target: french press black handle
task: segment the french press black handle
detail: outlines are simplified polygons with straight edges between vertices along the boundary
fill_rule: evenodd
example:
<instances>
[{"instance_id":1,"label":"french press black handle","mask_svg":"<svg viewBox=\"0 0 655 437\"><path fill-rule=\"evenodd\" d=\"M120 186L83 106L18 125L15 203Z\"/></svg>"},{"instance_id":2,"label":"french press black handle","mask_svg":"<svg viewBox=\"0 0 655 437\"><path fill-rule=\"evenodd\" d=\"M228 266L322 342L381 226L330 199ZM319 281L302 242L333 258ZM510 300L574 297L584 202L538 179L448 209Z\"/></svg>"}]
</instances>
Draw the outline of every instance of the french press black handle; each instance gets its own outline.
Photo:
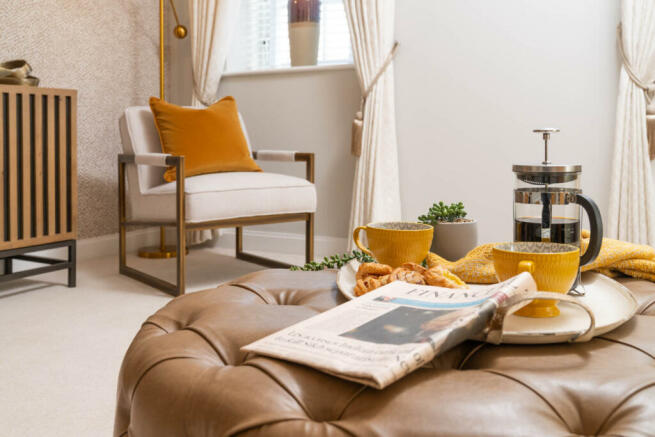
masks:
<instances>
[{"instance_id":1,"label":"french press black handle","mask_svg":"<svg viewBox=\"0 0 655 437\"><path fill-rule=\"evenodd\" d=\"M580 205L585 211L589 218L590 224L590 240L587 249L580 259L580 266L586 265L594 261L597 257L601 248L603 236L603 229L602 218L599 209L594 201L589 197L583 194L576 194L576 203Z\"/></svg>"}]
</instances>

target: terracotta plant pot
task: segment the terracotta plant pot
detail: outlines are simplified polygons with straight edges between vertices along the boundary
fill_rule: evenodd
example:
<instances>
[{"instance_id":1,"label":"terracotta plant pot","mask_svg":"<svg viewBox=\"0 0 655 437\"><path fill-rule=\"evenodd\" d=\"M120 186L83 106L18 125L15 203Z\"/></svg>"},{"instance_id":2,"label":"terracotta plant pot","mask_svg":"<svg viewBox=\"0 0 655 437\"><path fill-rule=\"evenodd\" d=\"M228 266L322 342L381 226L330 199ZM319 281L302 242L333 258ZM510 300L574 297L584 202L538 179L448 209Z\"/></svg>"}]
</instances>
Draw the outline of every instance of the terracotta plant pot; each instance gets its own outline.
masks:
<instances>
[{"instance_id":1,"label":"terracotta plant pot","mask_svg":"<svg viewBox=\"0 0 655 437\"><path fill-rule=\"evenodd\" d=\"M455 261L463 257L478 244L477 221L472 219L472 221L452 222L440 222L434 225L434 233L431 251L432 252L450 261Z\"/></svg>"},{"instance_id":2,"label":"terracotta plant pot","mask_svg":"<svg viewBox=\"0 0 655 437\"><path fill-rule=\"evenodd\" d=\"M288 6L289 18L289 28L290 60L292 66L317 65L317 60L320 30L320 0L289 0Z\"/></svg>"}]
</instances>

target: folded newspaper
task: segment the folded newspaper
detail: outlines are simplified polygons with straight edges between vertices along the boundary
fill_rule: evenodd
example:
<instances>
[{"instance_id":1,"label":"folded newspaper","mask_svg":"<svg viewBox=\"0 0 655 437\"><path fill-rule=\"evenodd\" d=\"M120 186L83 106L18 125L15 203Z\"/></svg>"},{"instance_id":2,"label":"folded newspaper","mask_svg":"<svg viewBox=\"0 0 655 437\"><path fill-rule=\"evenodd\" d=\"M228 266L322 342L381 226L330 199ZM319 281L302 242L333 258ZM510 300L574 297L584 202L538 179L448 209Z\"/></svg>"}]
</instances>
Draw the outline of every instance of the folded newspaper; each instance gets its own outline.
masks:
<instances>
[{"instance_id":1,"label":"folded newspaper","mask_svg":"<svg viewBox=\"0 0 655 437\"><path fill-rule=\"evenodd\" d=\"M335 376L381 389L429 362L437 355L468 339L476 338L489 340L493 336L499 340L502 327L501 309L507 309L522 301L537 288L530 273L522 273L502 283L466 289L453 289L422 285L416 285L398 281L388 284L362 296L247 345L242 350L306 365Z\"/></svg>"}]
</instances>

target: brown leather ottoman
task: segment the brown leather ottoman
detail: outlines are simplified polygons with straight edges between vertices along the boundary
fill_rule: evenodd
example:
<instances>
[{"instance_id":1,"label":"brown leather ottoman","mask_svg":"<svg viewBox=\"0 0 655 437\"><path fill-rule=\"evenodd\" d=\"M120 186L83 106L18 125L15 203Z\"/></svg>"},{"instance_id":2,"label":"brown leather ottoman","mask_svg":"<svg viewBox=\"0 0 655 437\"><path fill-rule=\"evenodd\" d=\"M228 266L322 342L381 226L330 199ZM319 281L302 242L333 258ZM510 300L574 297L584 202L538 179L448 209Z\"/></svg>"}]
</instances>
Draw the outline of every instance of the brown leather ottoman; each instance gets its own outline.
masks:
<instances>
[{"instance_id":1,"label":"brown leather ottoman","mask_svg":"<svg viewBox=\"0 0 655 437\"><path fill-rule=\"evenodd\" d=\"M225 286L176 298L146 321L126 353L119 379L115 436L222 436L229 435L286 436L309 435L326 436L359 435L409 436L428 435L455 436L533 436L600 435L640 436L655 435L655 285L643 281L623 280L642 303L640 314L623 327L583 345L494 346L468 341L438 359L437 369L421 369L381 391L346 382L302 366L241 353L239 347L342 302L342 298L336 288L334 272L295 272L271 270L251 274Z\"/></svg>"}]
</instances>

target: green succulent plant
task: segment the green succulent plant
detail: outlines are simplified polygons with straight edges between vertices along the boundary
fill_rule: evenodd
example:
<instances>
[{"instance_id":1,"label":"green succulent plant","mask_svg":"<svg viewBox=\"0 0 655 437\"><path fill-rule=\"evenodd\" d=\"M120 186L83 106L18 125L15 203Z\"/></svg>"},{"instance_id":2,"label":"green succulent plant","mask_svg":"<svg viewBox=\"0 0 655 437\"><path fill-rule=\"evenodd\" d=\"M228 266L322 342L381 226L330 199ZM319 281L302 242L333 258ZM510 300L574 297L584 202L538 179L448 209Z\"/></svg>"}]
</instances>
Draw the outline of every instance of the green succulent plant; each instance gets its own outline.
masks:
<instances>
[{"instance_id":1,"label":"green succulent plant","mask_svg":"<svg viewBox=\"0 0 655 437\"><path fill-rule=\"evenodd\" d=\"M361 251L353 250L350 254L346 253L342 254L337 254L327 257L329 256L324 257L322 261L318 262L313 261L302 266L294 266L290 267L290 270L295 271L318 271L326 269L340 268L351 260L356 259L361 262L373 262L374 259Z\"/></svg>"},{"instance_id":2,"label":"green succulent plant","mask_svg":"<svg viewBox=\"0 0 655 437\"><path fill-rule=\"evenodd\" d=\"M462 202L454 203L448 205L441 201L438 203L434 203L429 209L427 213L418 217L419 222L426 224L434 225L441 222L454 222L465 217L467 214Z\"/></svg>"}]
</instances>

